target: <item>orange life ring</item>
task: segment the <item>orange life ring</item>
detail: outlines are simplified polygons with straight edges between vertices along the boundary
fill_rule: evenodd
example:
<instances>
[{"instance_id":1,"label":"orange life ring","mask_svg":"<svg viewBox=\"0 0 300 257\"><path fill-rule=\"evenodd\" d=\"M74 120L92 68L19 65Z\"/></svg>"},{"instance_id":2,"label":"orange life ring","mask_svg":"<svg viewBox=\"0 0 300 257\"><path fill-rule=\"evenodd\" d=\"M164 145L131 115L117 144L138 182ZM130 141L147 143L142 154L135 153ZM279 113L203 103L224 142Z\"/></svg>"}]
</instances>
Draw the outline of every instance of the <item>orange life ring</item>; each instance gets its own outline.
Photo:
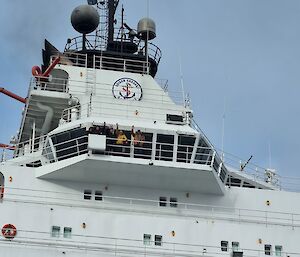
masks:
<instances>
[{"instance_id":1,"label":"orange life ring","mask_svg":"<svg viewBox=\"0 0 300 257\"><path fill-rule=\"evenodd\" d=\"M5 224L2 228L2 234L5 238L9 239L13 239L16 235L17 234L17 230L15 226L11 224Z\"/></svg>"},{"instance_id":2,"label":"orange life ring","mask_svg":"<svg viewBox=\"0 0 300 257\"><path fill-rule=\"evenodd\" d=\"M32 75L35 77L42 76L42 71L40 67L39 66L36 66L32 67Z\"/></svg>"}]
</instances>

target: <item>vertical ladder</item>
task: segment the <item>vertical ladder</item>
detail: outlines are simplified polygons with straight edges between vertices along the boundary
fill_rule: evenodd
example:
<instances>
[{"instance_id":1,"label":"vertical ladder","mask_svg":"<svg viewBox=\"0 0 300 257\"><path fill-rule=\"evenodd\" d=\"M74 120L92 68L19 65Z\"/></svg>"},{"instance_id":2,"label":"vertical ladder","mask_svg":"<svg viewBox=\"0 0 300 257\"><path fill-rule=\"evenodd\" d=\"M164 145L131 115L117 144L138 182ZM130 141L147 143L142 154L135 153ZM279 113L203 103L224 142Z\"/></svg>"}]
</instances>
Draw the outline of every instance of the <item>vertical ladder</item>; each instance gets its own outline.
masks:
<instances>
[{"instance_id":1,"label":"vertical ladder","mask_svg":"<svg viewBox=\"0 0 300 257\"><path fill-rule=\"evenodd\" d=\"M89 94L94 94L96 89L96 69L94 68L86 68L86 94L91 95Z\"/></svg>"}]
</instances>

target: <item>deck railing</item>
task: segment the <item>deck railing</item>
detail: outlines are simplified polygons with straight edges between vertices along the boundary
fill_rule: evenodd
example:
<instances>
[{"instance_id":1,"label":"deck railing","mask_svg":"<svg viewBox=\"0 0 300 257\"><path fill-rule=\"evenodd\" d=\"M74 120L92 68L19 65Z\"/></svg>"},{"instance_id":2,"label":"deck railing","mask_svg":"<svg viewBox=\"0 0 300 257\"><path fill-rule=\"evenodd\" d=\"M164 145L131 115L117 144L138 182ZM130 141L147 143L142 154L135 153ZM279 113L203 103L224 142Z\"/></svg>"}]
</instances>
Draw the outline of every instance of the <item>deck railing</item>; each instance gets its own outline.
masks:
<instances>
[{"instance_id":1,"label":"deck railing","mask_svg":"<svg viewBox=\"0 0 300 257\"><path fill-rule=\"evenodd\" d=\"M197 147L197 152L193 161L192 154L193 146L180 145L176 146L181 149L185 149L185 151L177 151L174 144L171 144L155 142L154 148L152 141L143 141L143 146L135 146L133 140L127 140L126 144L122 145L116 144L117 138L106 137L106 150L100 154L143 159L153 159L163 161L199 164L211 166L215 160L213 157L214 155L214 151L207 147ZM46 144L43 149L43 156L47 158L50 163L55 162L84 154L85 154L89 151L88 146L88 134L74 139L68 140L58 143ZM178 153L174 157L174 151Z\"/></svg>"},{"instance_id":2,"label":"deck railing","mask_svg":"<svg viewBox=\"0 0 300 257\"><path fill-rule=\"evenodd\" d=\"M76 234L72 233L71 237L64 238L64 234L60 232L60 233L52 235L52 233L48 231L26 230L18 230L18 236L13 240L1 240L0 243L3 247L5 253L5 247L19 247L21 252L22 247L27 248L40 246L47 251L62 254L76 250L77 253L83 256L91 255L92 257L96 253L111 256L130 256L137 257L141 256L150 257L164 256L169 257L175 256L182 257L197 257L201 256L214 257L232 257L234 252L238 251L243 252L243 257L259 257L266 256L266 252L263 248L263 245L259 245L257 249L251 248L236 247L227 246L226 251L222 251L222 247L215 244L213 245L170 242L162 238L162 241L134 239L127 238L107 237L90 234ZM289 257L300 256L300 253L280 251L271 250L268 255L275 256Z\"/></svg>"},{"instance_id":3,"label":"deck railing","mask_svg":"<svg viewBox=\"0 0 300 257\"><path fill-rule=\"evenodd\" d=\"M238 208L213 205L205 205L196 203L176 202L169 203L162 207L159 200L113 196L101 195L101 200L95 200L95 198L91 196L89 200L84 200L84 193L66 192L30 189L10 187L5 187L5 194L3 200L6 201L13 200L24 201L41 202L45 204L49 202L62 204L66 206L93 208L95 209L108 207L114 210L114 208L128 210L136 212L146 212L158 214L170 214L183 215L186 217L193 217L197 216L199 219L222 220L240 223L244 223L263 224L267 226L279 225L289 227L293 229L300 228L300 213L286 212L280 212L246 208Z\"/></svg>"},{"instance_id":4,"label":"deck railing","mask_svg":"<svg viewBox=\"0 0 300 257\"><path fill-rule=\"evenodd\" d=\"M85 85L87 81L72 80L68 79L53 77L38 77L36 78L31 78L30 83L30 92L35 91L43 91L64 93L77 94L86 94ZM184 99L182 99L182 92L170 90L168 86L168 80L159 78L154 80L158 83L162 90L155 89L148 89L147 96L151 98L157 98L157 103L168 97L173 100L177 104L183 106L184 104ZM92 92L95 94L99 90L101 90L101 96L104 100L104 97L111 97L112 84L106 83L99 83L96 81L94 81L92 87Z\"/></svg>"},{"instance_id":5,"label":"deck railing","mask_svg":"<svg viewBox=\"0 0 300 257\"><path fill-rule=\"evenodd\" d=\"M124 72L143 74L148 74L150 67L150 63L145 61L129 59L113 57L101 56L96 56L95 54L91 60L86 54L82 54L70 52L65 52L61 57L60 64L65 64L73 66L81 67L85 68L96 69L110 70ZM52 60L58 57L53 55Z\"/></svg>"}]
</instances>

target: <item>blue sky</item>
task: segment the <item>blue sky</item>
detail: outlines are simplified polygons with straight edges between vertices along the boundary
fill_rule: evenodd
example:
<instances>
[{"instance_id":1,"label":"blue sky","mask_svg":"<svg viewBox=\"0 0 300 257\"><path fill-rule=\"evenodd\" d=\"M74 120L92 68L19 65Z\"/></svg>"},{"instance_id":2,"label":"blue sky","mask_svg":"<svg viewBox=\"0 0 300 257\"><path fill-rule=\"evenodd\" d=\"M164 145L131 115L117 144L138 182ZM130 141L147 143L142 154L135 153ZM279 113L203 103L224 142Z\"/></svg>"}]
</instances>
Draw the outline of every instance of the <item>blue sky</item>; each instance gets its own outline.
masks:
<instances>
[{"instance_id":1,"label":"blue sky","mask_svg":"<svg viewBox=\"0 0 300 257\"><path fill-rule=\"evenodd\" d=\"M195 119L216 147L221 147L222 119L225 109L225 127L224 150L247 160L253 154L253 162L265 167L269 166L269 146L270 144L272 166L283 176L299 176L298 165L300 142L300 113L300 0L189 0L185 1L171 0L150 0L150 17L156 21L158 37L155 41L163 51L163 57L157 77L169 79L169 87L173 90L180 90L179 56L181 56L185 90L190 93ZM65 1L57 0L48 1L44 0L2 0L0 12L0 54L1 58L0 69L0 87L4 87L22 96L26 96L30 79L32 66L41 64L42 59L41 51L45 37L62 51L68 37L72 37L77 35L70 24L69 19L73 8L86 1L82 0ZM12 135L16 134L20 124L22 105L0 94L0 142L7 143ZM135 27L139 19L147 15L147 0L124 0L127 21L131 26Z\"/></svg>"}]
</instances>

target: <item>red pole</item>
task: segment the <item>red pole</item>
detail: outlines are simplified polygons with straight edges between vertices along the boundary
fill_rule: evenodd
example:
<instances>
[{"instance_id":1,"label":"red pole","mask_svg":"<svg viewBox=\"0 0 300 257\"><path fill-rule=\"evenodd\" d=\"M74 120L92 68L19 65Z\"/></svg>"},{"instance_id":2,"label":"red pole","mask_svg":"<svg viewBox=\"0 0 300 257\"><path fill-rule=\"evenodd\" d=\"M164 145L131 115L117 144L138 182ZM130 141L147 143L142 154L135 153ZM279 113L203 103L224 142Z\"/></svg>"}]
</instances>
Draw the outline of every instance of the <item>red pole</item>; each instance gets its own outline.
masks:
<instances>
[{"instance_id":1,"label":"red pole","mask_svg":"<svg viewBox=\"0 0 300 257\"><path fill-rule=\"evenodd\" d=\"M15 150L15 147L10 145L5 144L1 144L0 142L0 148L2 148L10 150Z\"/></svg>"},{"instance_id":2,"label":"red pole","mask_svg":"<svg viewBox=\"0 0 300 257\"><path fill-rule=\"evenodd\" d=\"M0 93L2 93L12 98L25 104L26 103L26 99L19 96L3 88L0 88Z\"/></svg>"},{"instance_id":3,"label":"red pole","mask_svg":"<svg viewBox=\"0 0 300 257\"><path fill-rule=\"evenodd\" d=\"M57 57L52 63L46 70L42 75L44 77L48 77L50 73L54 68L60 61L60 57Z\"/></svg>"}]
</instances>

